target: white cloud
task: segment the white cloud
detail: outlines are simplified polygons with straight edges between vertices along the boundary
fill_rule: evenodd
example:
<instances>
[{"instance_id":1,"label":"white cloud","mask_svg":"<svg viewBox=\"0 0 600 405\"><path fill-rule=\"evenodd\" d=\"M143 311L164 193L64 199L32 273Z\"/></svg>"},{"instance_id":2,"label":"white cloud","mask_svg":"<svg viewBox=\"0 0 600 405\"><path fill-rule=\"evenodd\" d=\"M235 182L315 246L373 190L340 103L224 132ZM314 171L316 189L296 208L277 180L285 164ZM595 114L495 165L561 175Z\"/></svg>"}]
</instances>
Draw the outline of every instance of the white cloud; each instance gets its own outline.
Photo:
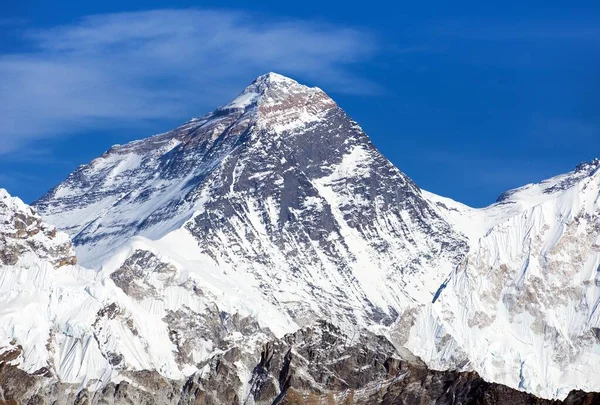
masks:
<instances>
[{"instance_id":1,"label":"white cloud","mask_svg":"<svg viewBox=\"0 0 600 405\"><path fill-rule=\"evenodd\" d=\"M256 76L271 71L287 74L334 91L363 94L378 91L377 86L352 74L352 65L370 60L378 50L377 42L369 33L362 30L301 20L284 20L238 12L190 9L186 10L161 10L88 16L72 24L40 30L25 31L24 38L31 46L27 51L0 55L0 119L3 129L0 133L0 153L14 150L34 140L149 120L168 118L186 119L206 112L231 98Z\"/></svg>"}]
</instances>

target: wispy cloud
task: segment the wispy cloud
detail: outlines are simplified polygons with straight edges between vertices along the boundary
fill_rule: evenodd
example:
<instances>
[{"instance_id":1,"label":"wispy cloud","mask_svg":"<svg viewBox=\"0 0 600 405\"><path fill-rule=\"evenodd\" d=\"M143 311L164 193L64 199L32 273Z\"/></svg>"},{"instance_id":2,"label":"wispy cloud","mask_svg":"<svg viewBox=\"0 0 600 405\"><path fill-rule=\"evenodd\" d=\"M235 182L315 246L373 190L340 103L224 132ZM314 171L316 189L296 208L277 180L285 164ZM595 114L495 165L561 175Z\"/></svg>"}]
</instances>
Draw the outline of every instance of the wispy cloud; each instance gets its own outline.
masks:
<instances>
[{"instance_id":1,"label":"wispy cloud","mask_svg":"<svg viewBox=\"0 0 600 405\"><path fill-rule=\"evenodd\" d=\"M54 167L61 165L70 167L76 164L75 163L62 157L57 157L54 151L44 146L38 145L34 148L25 148L17 152L19 153L13 153L2 156L2 164L20 164L42 166L50 164ZM5 169L1 164L0 166L0 171Z\"/></svg>"},{"instance_id":2,"label":"wispy cloud","mask_svg":"<svg viewBox=\"0 0 600 405\"><path fill-rule=\"evenodd\" d=\"M363 94L378 91L377 85L352 74L352 65L370 60L378 51L377 41L370 33L360 29L301 20L283 20L239 12L187 9L183 10L161 10L88 16L72 24L40 30L28 29L22 35L31 47L27 51L0 55L0 119L3 128L0 134L0 153L14 150L34 140L56 136L155 119L183 119L203 113L232 96L253 77L268 71L276 71L298 77L334 91Z\"/></svg>"}]
</instances>

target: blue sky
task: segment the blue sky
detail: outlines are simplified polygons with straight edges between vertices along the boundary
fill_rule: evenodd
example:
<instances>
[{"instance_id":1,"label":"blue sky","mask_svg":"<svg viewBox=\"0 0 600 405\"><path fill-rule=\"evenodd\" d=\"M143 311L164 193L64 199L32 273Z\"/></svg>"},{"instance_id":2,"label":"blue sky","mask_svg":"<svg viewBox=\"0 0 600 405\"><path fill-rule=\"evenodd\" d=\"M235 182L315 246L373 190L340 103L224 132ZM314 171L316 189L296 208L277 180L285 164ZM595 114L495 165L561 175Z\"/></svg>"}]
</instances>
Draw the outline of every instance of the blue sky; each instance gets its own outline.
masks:
<instances>
[{"instance_id":1,"label":"blue sky","mask_svg":"<svg viewBox=\"0 0 600 405\"><path fill-rule=\"evenodd\" d=\"M600 156L600 5L595 2L503 2L493 6L487 2L412 2L398 5L374 1L353 5L346 2L228 2L226 9L221 2L159 1L48 2L9 0L0 18L0 186L31 203L81 164L88 162L112 145L166 131L194 116L201 115L230 100L258 75L272 70L325 90L363 127L383 153L423 188L475 206L487 205L507 189L573 169L577 163Z\"/></svg>"}]
</instances>

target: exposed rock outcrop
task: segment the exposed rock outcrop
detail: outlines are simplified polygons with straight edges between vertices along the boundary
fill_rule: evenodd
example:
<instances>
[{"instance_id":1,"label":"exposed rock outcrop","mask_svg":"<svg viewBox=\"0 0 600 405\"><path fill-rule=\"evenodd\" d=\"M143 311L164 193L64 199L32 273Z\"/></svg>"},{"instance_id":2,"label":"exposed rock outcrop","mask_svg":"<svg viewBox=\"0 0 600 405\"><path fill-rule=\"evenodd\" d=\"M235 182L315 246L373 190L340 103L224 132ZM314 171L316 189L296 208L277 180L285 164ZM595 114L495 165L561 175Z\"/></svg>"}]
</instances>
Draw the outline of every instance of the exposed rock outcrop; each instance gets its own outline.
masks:
<instances>
[{"instance_id":1,"label":"exposed rock outcrop","mask_svg":"<svg viewBox=\"0 0 600 405\"><path fill-rule=\"evenodd\" d=\"M56 267L76 264L77 260L70 239L66 234L57 232L56 228L44 222L34 209L17 198L10 196L6 190L0 188L0 265L15 265L23 255L29 253L49 261Z\"/></svg>"},{"instance_id":2,"label":"exposed rock outcrop","mask_svg":"<svg viewBox=\"0 0 600 405\"><path fill-rule=\"evenodd\" d=\"M264 405L426 405L590 405L600 403L600 394L572 392L564 402L540 399L529 394L500 385L486 382L473 372L442 371L429 370L423 363L401 359L391 343L384 338L365 331L352 337L345 336L338 328L325 322L320 322L314 326L266 343L247 381L242 381L240 370L250 359L235 345L206 362L202 370L181 381L170 380L153 371L124 372L120 383L111 382L97 391L82 390L74 385L59 383L54 377L30 375L10 364L20 355L21 347L16 347L0 355L0 385L3 395L0 399L0 404L71 405L122 405L126 404L163 405L220 405L224 404L237 405L247 404Z\"/></svg>"}]
</instances>

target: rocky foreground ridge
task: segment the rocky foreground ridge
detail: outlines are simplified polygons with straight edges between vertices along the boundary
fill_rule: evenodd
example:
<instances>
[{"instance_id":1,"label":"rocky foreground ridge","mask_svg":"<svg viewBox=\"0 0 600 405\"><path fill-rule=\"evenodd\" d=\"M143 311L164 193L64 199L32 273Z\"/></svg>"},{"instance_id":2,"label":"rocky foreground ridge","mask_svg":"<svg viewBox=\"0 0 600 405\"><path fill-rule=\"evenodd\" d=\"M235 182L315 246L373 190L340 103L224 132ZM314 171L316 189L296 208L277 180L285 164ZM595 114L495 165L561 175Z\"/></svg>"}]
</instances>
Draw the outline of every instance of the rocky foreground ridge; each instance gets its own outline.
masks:
<instances>
[{"instance_id":1,"label":"rocky foreground ridge","mask_svg":"<svg viewBox=\"0 0 600 405\"><path fill-rule=\"evenodd\" d=\"M257 404L304 405L365 404L399 405L426 404L487 404L540 404L600 404L600 394L588 394L575 390L563 401L538 399L532 395L497 384L486 382L474 372L432 371L417 359L401 360L393 345L383 337L367 333L348 337L334 326L325 322L320 323L266 343L262 346L258 360L249 375L250 389L247 397L240 397L239 392L244 383L239 378L239 365L249 360L238 348L232 347L206 361L203 370L183 380L168 380L155 371L128 372L120 383L111 382L97 391L90 391L72 384L59 383L52 375L31 375L10 364L21 354L22 348L17 346L0 354L0 384L3 394L0 404L91 404L144 404L201 404L212 405L252 403Z\"/></svg>"}]
</instances>

